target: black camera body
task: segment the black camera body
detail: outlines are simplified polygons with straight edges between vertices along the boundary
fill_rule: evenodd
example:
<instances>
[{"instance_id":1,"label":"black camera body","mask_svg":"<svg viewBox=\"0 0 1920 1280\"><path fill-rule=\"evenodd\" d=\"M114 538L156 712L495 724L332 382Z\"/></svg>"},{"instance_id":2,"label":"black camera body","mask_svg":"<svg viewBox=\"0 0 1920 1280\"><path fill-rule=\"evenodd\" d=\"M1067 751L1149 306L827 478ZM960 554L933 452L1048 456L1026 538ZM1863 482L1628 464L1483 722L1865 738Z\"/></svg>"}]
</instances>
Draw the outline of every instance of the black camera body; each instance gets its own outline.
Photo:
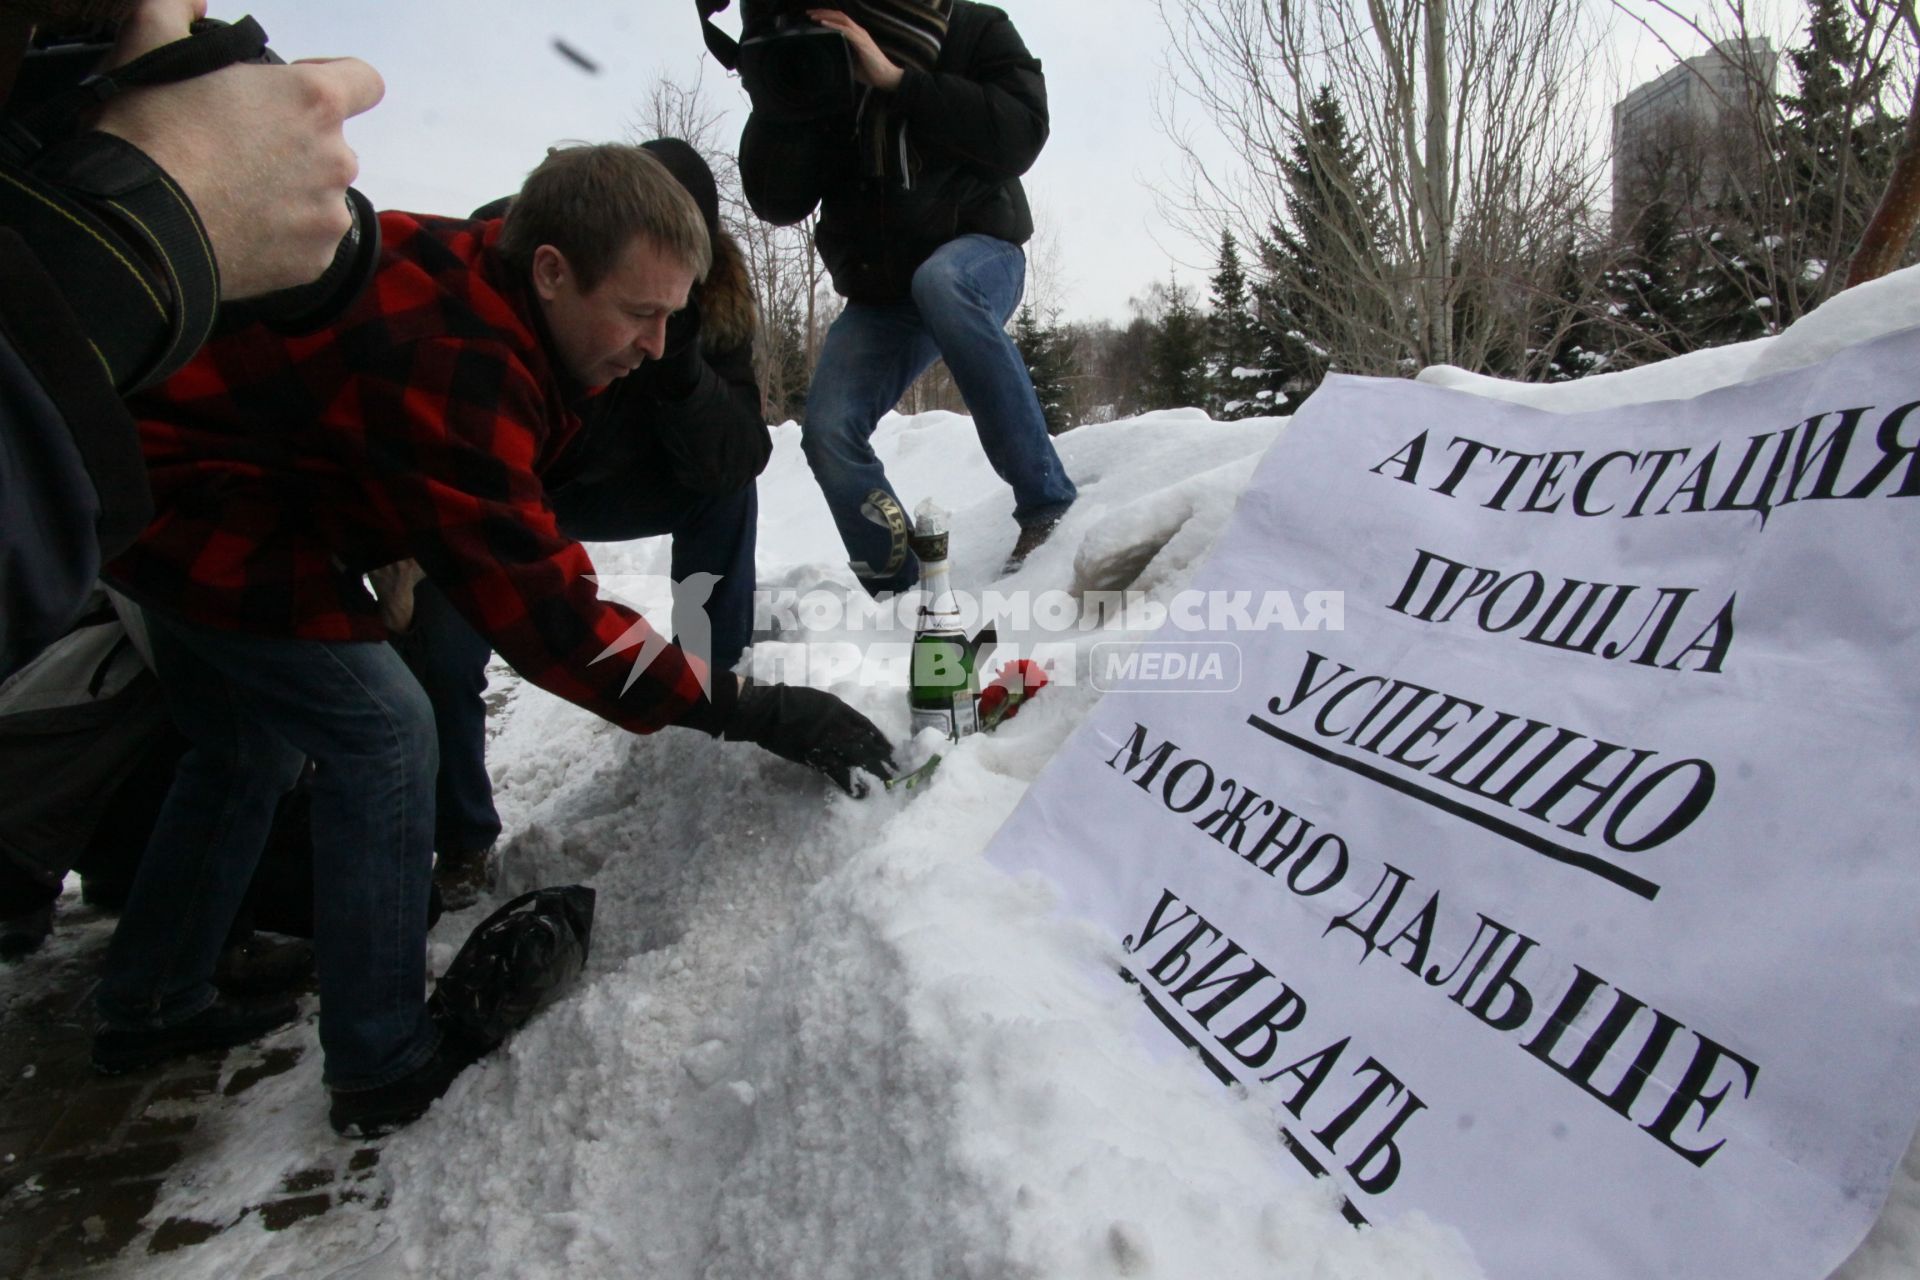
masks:
<instances>
[{"instance_id":1,"label":"black camera body","mask_svg":"<svg viewBox=\"0 0 1920 1280\"><path fill-rule=\"evenodd\" d=\"M819 7L826 0L745 0L742 9L743 39L775 32L818 27L808 15L811 8Z\"/></svg>"},{"instance_id":2,"label":"black camera body","mask_svg":"<svg viewBox=\"0 0 1920 1280\"><path fill-rule=\"evenodd\" d=\"M743 24L737 68L756 112L776 121L803 122L823 120L852 113L856 92L851 51L842 34L812 22L806 11L820 0L748 0L743 6Z\"/></svg>"}]
</instances>

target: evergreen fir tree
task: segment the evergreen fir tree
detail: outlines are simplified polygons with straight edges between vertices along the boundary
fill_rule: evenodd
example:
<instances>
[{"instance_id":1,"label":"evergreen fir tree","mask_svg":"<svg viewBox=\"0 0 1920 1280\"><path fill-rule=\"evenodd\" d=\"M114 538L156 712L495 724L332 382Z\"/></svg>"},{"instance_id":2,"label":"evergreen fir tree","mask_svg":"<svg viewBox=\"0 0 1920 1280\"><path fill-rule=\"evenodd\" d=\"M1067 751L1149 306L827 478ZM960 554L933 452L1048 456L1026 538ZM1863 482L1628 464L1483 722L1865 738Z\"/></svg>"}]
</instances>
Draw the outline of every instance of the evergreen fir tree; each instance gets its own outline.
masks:
<instances>
[{"instance_id":1,"label":"evergreen fir tree","mask_svg":"<svg viewBox=\"0 0 1920 1280\"><path fill-rule=\"evenodd\" d=\"M1663 199L1655 199L1642 208L1634 230L1634 238L1622 262L1603 276L1603 287L1612 303L1613 318L1623 334L1613 344L1624 365L1643 363L1695 349L1698 318L1689 305L1697 301L1697 292L1689 289L1686 271L1678 263L1683 242L1672 206Z\"/></svg>"},{"instance_id":2,"label":"evergreen fir tree","mask_svg":"<svg viewBox=\"0 0 1920 1280\"><path fill-rule=\"evenodd\" d=\"M1041 322L1031 302L1023 304L1017 315L1013 335L1036 391L1049 434L1058 435L1074 426L1069 413L1069 383L1075 371L1076 360L1072 338L1050 316L1048 324Z\"/></svg>"},{"instance_id":3,"label":"evergreen fir tree","mask_svg":"<svg viewBox=\"0 0 1920 1280\"><path fill-rule=\"evenodd\" d=\"M1802 307L1793 302L1797 291L1786 286L1789 279L1807 269L1795 249L1795 242L1771 229L1752 229L1739 219L1728 219L1724 224L1697 230L1703 252L1697 253L1684 316L1689 347L1709 347L1770 336L1785 327ZM1806 282L1817 286L1817 278Z\"/></svg>"},{"instance_id":4,"label":"evergreen fir tree","mask_svg":"<svg viewBox=\"0 0 1920 1280\"><path fill-rule=\"evenodd\" d=\"M1854 251L1891 172L1903 122L1881 109L1887 67L1869 67L1859 15L1843 0L1808 0L1806 44L1785 51L1795 90L1780 97L1780 125L1772 132L1771 177L1767 191L1733 193L1716 208L1716 226L1698 229L1701 266L1694 288L1695 339L1701 346L1741 341L1778 332L1842 287L1845 263Z\"/></svg>"},{"instance_id":5,"label":"evergreen fir tree","mask_svg":"<svg viewBox=\"0 0 1920 1280\"><path fill-rule=\"evenodd\" d=\"M1570 381L1603 370L1610 364L1612 343L1598 313L1606 303L1590 278L1590 273L1576 242L1570 235L1564 247L1553 302L1542 319L1535 341L1545 358L1544 380L1550 382Z\"/></svg>"},{"instance_id":6,"label":"evergreen fir tree","mask_svg":"<svg viewBox=\"0 0 1920 1280\"><path fill-rule=\"evenodd\" d=\"M1891 166L1894 131L1877 107L1887 67L1861 70L1860 34L1854 27L1854 16L1843 0L1808 0L1808 44L1786 51L1798 91L1781 97L1784 119L1781 160L1789 188L1794 228L1816 248L1823 242L1837 240L1850 249L1879 195Z\"/></svg>"},{"instance_id":7,"label":"evergreen fir tree","mask_svg":"<svg viewBox=\"0 0 1920 1280\"><path fill-rule=\"evenodd\" d=\"M1304 135L1294 143L1281 171L1285 186L1286 224L1273 226L1260 245L1263 278L1254 293L1263 342L1263 361L1294 404L1315 389L1330 367L1376 372L1393 367L1400 347L1384 303L1369 288L1385 278L1380 227L1385 225L1381 191L1330 87L1323 87L1310 102Z\"/></svg>"},{"instance_id":8,"label":"evergreen fir tree","mask_svg":"<svg viewBox=\"0 0 1920 1280\"><path fill-rule=\"evenodd\" d=\"M1242 374L1260 367L1262 344L1250 306L1248 283L1240 262L1237 244L1230 229L1223 232L1216 273L1211 279L1210 356L1210 386L1205 407L1215 419L1227 420L1267 412L1259 400L1260 377Z\"/></svg>"},{"instance_id":9,"label":"evergreen fir tree","mask_svg":"<svg viewBox=\"0 0 1920 1280\"><path fill-rule=\"evenodd\" d=\"M1165 309L1153 331L1150 352L1149 397L1151 408L1203 407L1207 396L1207 328L1205 319L1190 301L1186 289L1175 281L1165 286Z\"/></svg>"}]
</instances>

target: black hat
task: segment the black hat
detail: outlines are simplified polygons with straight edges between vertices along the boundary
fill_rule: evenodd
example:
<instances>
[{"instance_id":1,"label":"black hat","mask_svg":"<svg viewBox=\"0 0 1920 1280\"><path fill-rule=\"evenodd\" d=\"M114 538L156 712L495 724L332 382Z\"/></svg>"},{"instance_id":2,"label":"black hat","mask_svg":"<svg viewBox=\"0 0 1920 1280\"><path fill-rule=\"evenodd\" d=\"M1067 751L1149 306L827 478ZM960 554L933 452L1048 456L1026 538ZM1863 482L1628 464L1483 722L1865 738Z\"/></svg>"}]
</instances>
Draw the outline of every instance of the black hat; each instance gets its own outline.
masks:
<instances>
[{"instance_id":1,"label":"black hat","mask_svg":"<svg viewBox=\"0 0 1920 1280\"><path fill-rule=\"evenodd\" d=\"M717 236L720 230L719 209L717 186L711 170L695 148L680 138L658 138L641 144L658 160L690 194L699 208L710 236Z\"/></svg>"}]
</instances>

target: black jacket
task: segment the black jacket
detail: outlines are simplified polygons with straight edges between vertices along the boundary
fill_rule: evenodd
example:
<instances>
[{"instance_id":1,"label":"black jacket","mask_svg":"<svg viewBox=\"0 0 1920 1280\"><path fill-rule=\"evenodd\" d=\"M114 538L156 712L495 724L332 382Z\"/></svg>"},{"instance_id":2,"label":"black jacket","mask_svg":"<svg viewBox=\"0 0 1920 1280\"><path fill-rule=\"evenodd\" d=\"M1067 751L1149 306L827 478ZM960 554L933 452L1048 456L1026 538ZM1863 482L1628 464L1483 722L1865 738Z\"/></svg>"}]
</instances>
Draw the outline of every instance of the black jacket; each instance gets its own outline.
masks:
<instances>
[{"instance_id":1,"label":"black jacket","mask_svg":"<svg viewBox=\"0 0 1920 1280\"><path fill-rule=\"evenodd\" d=\"M90 332L32 247L8 228L0 228L0 679L13 672L68 629L91 589L102 563L132 542L145 527L153 508L135 428L90 341Z\"/></svg>"},{"instance_id":2,"label":"black jacket","mask_svg":"<svg viewBox=\"0 0 1920 1280\"><path fill-rule=\"evenodd\" d=\"M616 382L582 406L583 431L544 478L559 522L575 536L597 541L623 540L636 534L600 524L610 506L623 505L638 518L659 505L672 506L689 495L721 497L751 485L771 456L771 440L762 409L753 356L756 313L744 259L732 237L716 236L713 268L694 293L694 306L669 324L669 352ZM597 513L594 528L583 527L584 511ZM624 500L618 505L600 500L607 494ZM693 322L680 333L682 317Z\"/></svg>"},{"instance_id":3,"label":"black jacket","mask_svg":"<svg viewBox=\"0 0 1920 1280\"><path fill-rule=\"evenodd\" d=\"M903 128L908 154L908 178L864 174L850 121L825 126L829 142L797 133L823 126L772 126L752 120L742 146L742 179L756 210L778 222L798 222L820 200L816 244L839 292L853 301L882 303L906 300L914 270L937 248L961 235L981 233L1022 245L1034 234L1031 211L1019 177L1031 167L1048 138L1049 122L1043 72L1003 10L971 0L954 0L948 31L934 71L907 70L902 85L882 102ZM811 170L819 191L798 189L802 171Z\"/></svg>"}]
</instances>

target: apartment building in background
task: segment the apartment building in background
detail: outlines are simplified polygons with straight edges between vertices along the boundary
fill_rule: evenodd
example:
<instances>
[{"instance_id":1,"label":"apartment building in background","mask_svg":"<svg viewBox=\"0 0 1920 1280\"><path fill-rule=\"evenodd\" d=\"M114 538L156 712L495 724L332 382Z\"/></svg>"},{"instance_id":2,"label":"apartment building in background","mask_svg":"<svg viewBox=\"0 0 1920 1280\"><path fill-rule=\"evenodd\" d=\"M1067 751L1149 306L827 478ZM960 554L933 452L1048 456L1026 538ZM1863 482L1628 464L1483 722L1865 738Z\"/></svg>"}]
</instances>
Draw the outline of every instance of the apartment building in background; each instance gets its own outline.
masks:
<instances>
[{"instance_id":1,"label":"apartment building in background","mask_svg":"<svg viewBox=\"0 0 1920 1280\"><path fill-rule=\"evenodd\" d=\"M1653 199L1664 200L1683 226L1704 220L1703 211L1726 196L1736 183L1752 180L1759 172L1760 134L1754 123L1771 104L1779 59L1768 38L1728 39L1630 91L1613 109L1612 223L1621 234Z\"/></svg>"}]
</instances>

